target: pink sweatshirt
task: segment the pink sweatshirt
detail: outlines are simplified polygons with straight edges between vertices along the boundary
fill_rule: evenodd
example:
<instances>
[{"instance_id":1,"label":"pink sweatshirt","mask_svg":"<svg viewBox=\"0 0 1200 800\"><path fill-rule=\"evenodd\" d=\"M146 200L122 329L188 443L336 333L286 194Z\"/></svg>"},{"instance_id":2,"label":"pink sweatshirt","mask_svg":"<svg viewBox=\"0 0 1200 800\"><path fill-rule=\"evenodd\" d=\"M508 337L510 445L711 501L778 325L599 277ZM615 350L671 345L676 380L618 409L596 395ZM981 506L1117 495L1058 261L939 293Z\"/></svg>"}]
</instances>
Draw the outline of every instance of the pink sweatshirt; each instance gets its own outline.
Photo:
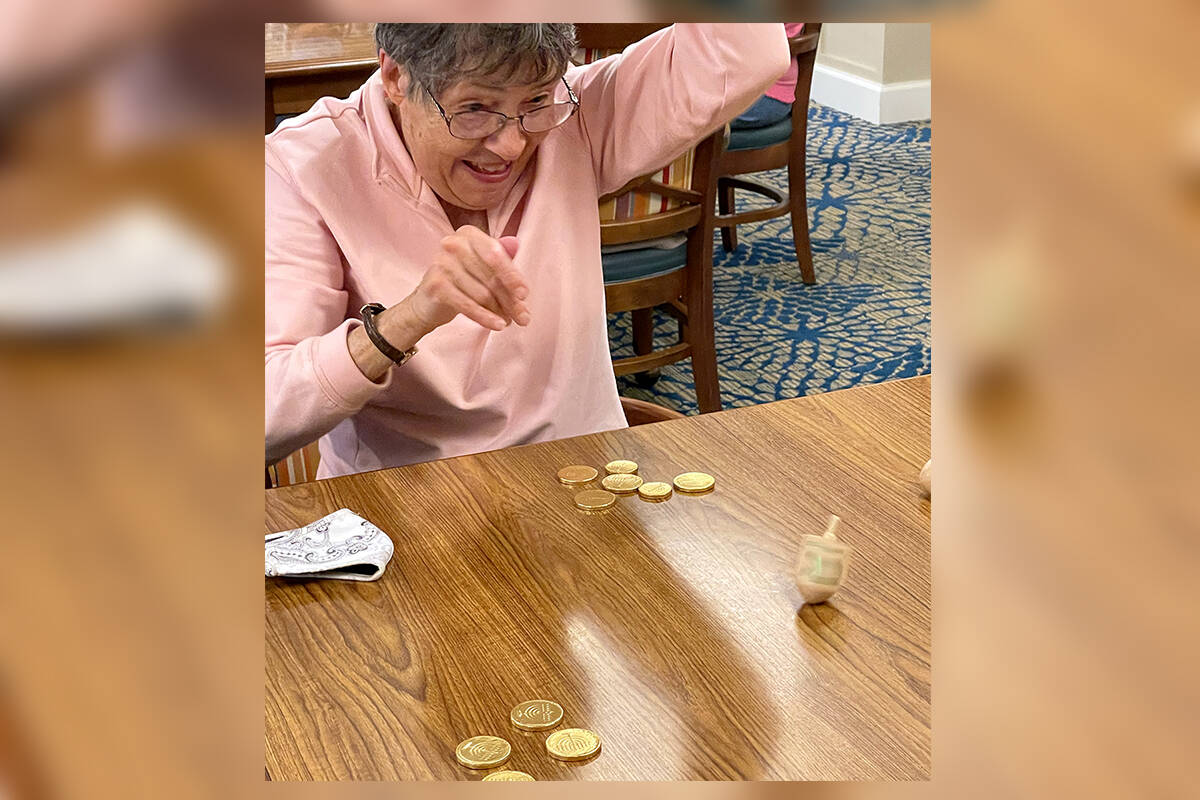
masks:
<instances>
[{"instance_id":1,"label":"pink sweatshirt","mask_svg":"<svg viewBox=\"0 0 1200 800\"><path fill-rule=\"evenodd\" d=\"M790 105L794 102L796 85L798 80L798 62L793 58L787 70L781 78L765 92L766 96ZM785 29L788 39L793 38L803 33L804 23L785 23Z\"/></svg>"},{"instance_id":2,"label":"pink sweatshirt","mask_svg":"<svg viewBox=\"0 0 1200 800\"><path fill-rule=\"evenodd\" d=\"M597 197L666 163L750 105L787 67L789 56L782 24L678 24L630 46L620 55L568 71L566 77L580 99L581 111L546 137L509 196L488 214L489 230L518 236L516 263L529 285L530 325L493 332L461 316L422 338L417 355L377 384L364 377L350 356L346 339L364 302L398 303L416 288L441 240L453 230L434 193L417 172L390 117L378 72L346 99L325 98L266 137L266 458L269 463L320 437L320 478L626 427L611 365L600 254Z\"/></svg>"}]
</instances>

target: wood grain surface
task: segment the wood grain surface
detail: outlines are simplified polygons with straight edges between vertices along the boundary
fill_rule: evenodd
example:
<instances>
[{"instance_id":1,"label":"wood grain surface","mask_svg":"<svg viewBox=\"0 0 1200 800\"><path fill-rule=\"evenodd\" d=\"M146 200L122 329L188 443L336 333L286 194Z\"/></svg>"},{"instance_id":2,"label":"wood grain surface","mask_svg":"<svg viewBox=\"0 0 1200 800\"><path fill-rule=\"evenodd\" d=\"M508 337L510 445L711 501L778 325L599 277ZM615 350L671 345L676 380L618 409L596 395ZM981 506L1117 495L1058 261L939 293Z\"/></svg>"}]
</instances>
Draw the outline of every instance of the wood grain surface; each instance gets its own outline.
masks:
<instances>
[{"instance_id":1,"label":"wood grain surface","mask_svg":"<svg viewBox=\"0 0 1200 800\"><path fill-rule=\"evenodd\" d=\"M477 733L500 735L513 744L509 766L542 779L660 780L709 779L925 779L930 774L930 507L914 481L929 452L929 380L925 377L266 491L266 532L297 527L346 506L388 532L397 548L379 582L266 581L266 767L273 780L481 779L485 774L456 764L456 743ZM618 457L636 460L648 481L699 469L717 476L715 491L654 504L624 496L608 511L587 514L574 508L572 489L556 482L556 469L572 464L602 465ZM827 605L803 606L791 576L801 534L821 532L830 513L843 517L839 537L855 548L847 584ZM563 727L588 727L603 738L601 755L583 763L558 763L544 752L545 733L517 731L508 721L511 706L535 697L555 700L565 708Z\"/></svg>"},{"instance_id":2,"label":"wood grain surface","mask_svg":"<svg viewBox=\"0 0 1200 800\"><path fill-rule=\"evenodd\" d=\"M373 23L266 23L265 28L265 133L275 130L276 115L301 113L307 110L319 99L326 96L344 98L360 86L378 68Z\"/></svg>"},{"instance_id":3,"label":"wood grain surface","mask_svg":"<svg viewBox=\"0 0 1200 800\"><path fill-rule=\"evenodd\" d=\"M372 64L377 60L372 23L266 23L264 27L264 50L265 72L267 76L308 74L315 71L326 71Z\"/></svg>"}]
</instances>

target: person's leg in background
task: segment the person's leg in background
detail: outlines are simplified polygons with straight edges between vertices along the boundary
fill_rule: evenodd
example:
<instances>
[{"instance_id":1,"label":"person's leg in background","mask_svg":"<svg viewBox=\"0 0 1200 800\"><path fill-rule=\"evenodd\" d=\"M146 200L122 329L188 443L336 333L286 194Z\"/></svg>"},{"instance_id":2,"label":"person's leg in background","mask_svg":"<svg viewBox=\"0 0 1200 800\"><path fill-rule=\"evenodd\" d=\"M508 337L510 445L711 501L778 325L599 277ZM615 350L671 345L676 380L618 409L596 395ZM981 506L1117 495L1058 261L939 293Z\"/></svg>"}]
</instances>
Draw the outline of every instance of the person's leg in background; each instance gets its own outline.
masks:
<instances>
[{"instance_id":1,"label":"person's leg in background","mask_svg":"<svg viewBox=\"0 0 1200 800\"><path fill-rule=\"evenodd\" d=\"M789 116L791 109L790 105L763 94L746 112L731 121L731 129L745 129L766 127L782 120Z\"/></svg>"}]
</instances>

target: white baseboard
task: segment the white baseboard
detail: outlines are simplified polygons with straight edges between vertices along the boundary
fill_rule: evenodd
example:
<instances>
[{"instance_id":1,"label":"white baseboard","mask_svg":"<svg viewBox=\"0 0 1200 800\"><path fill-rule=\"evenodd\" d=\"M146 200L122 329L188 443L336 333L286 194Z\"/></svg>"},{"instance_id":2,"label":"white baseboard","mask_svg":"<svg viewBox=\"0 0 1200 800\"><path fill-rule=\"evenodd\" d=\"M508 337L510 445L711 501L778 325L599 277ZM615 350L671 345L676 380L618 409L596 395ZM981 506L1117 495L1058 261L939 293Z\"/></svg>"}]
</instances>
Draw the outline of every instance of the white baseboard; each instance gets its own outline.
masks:
<instances>
[{"instance_id":1,"label":"white baseboard","mask_svg":"<svg viewBox=\"0 0 1200 800\"><path fill-rule=\"evenodd\" d=\"M904 122L918 120L927 120L931 118L931 80L922 80L885 84L882 89L880 101L880 123Z\"/></svg>"},{"instance_id":2,"label":"white baseboard","mask_svg":"<svg viewBox=\"0 0 1200 800\"><path fill-rule=\"evenodd\" d=\"M811 92L812 100L848 113L876 124L929 119L931 115L931 80L924 80L882 84L820 64L815 64Z\"/></svg>"}]
</instances>

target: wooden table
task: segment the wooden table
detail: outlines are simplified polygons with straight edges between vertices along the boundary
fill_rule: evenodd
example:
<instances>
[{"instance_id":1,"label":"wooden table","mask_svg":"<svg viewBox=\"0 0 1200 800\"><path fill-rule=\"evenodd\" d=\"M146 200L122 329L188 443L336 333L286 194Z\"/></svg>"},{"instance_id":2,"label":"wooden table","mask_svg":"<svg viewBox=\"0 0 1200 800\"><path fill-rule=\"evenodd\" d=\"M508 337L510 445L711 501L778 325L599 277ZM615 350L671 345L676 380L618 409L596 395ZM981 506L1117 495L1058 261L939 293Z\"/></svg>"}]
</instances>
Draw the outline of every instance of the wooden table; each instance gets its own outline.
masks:
<instances>
[{"instance_id":1,"label":"wooden table","mask_svg":"<svg viewBox=\"0 0 1200 800\"><path fill-rule=\"evenodd\" d=\"M266 23L265 29L266 132L273 130L276 114L304 112L318 99L324 96L345 97L364 82L378 66L372 23Z\"/></svg>"},{"instance_id":2,"label":"wooden table","mask_svg":"<svg viewBox=\"0 0 1200 800\"><path fill-rule=\"evenodd\" d=\"M913 481L929 453L929 378L925 377L267 491L266 531L299 527L345 505L389 532L397 548L385 575L376 583L268 580L266 587L266 767L273 780L481 779L454 760L455 744L473 734L494 733L512 742L511 766L541 779L668 780L690 779L926 779L930 773L930 507ZM609 511L589 515L574 508L573 490L556 482L556 469L574 463L599 466L619 457L638 461L643 477L666 479L689 469L709 471L719 480L713 493L653 504L625 496ZM828 604L804 607L790 577L800 534L821 531L830 512L842 516L841 538L855 547L848 583ZM543 752L544 734L516 731L507 720L512 705L533 697L557 700L565 709L564 725L591 728L603 738L602 754L587 763L561 764Z\"/></svg>"}]
</instances>

